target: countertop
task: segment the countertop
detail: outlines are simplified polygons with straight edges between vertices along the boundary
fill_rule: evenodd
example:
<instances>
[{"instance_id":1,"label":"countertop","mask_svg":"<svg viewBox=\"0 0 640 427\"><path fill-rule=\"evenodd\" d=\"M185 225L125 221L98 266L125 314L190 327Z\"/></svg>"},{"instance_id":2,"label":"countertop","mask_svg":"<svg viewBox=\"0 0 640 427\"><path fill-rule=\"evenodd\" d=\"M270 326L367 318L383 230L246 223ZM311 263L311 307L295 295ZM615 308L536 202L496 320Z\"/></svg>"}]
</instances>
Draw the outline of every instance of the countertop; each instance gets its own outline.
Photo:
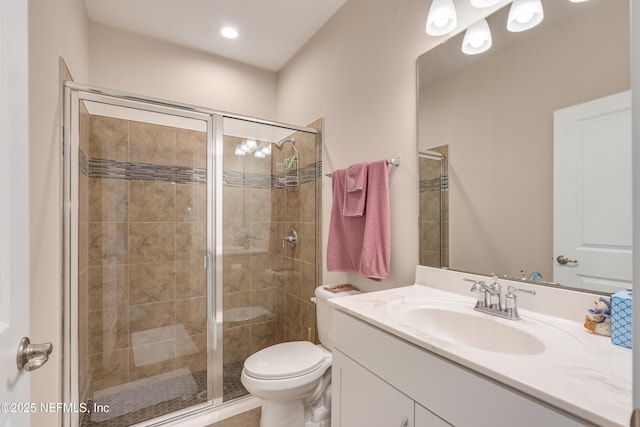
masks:
<instances>
[{"instance_id":1,"label":"countertop","mask_svg":"<svg viewBox=\"0 0 640 427\"><path fill-rule=\"evenodd\" d=\"M417 284L409 286L333 299L329 303L343 311L426 350L441 356L574 415L598 425L625 427L629 425L632 408L632 350L611 344L610 338L591 334L584 329L581 323L521 309L517 327L535 334L545 330L545 335L540 337L547 347L543 353L532 355L514 355L494 352L451 343L438 337L437 331L420 330L408 324L394 313L403 304L422 299L434 299L467 305L472 312L476 299ZM501 322L515 322L489 315L478 313Z\"/></svg>"}]
</instances>

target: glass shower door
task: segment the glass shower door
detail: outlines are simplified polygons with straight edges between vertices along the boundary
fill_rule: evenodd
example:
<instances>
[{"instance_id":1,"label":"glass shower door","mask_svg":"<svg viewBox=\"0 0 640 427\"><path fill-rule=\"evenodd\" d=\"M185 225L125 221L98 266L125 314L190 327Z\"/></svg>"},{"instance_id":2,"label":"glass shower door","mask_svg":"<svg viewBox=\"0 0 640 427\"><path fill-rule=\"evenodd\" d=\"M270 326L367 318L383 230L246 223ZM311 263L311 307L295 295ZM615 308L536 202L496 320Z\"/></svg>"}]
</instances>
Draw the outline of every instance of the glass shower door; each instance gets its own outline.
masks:
<instances>
[{"instance_id":1,"label":"glass shower door","mask_svg":"<svg viewBox=\"0 0 640 427\"><path fill-rule=\"evenodd\" d=\"M169 414L176 415L213 403L213 334L210 314L213 310L212 269L206 268L212 246L212 204L207 195L212 193L213 131L215 116L90 93L69 91L70 111L67 179L65 183L69 213L65 229L69 236L67 274L70 279L69 298L65 328L70 337L70 401L77 401L83 409L69 425L96 426L130 425Z\"/></svg>"}]
</instances>

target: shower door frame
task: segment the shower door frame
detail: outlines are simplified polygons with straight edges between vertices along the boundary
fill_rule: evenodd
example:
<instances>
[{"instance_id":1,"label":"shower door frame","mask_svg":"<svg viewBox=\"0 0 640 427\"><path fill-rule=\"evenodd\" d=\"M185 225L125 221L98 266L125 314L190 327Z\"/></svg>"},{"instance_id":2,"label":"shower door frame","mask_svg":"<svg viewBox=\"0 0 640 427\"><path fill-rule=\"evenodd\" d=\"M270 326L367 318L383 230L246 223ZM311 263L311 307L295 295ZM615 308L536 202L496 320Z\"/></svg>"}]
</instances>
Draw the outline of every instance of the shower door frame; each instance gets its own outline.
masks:
<instances>
[{"instance_id":1,"label":"shower door frame","mask_svg":"<svg viewBox=\"0 0 640 427\"><path fill-rule=\"evenodd\" d=\"M223 226L223 119L228 118L318 135L317 129L268 120L155 98L128 93L68 81L64 83L63 128L63 147L61 159L63 174L62 230L64 255L63 259L62 332L63 354L61 364L63 397L65 403L79 403L78 374L78 361L72 350L78 350L77 313L78 291L78 265L71 255L78 253L78 158L72 147L79 139L79 124L72 121L72 109L77 108L81 99L92 101L108 100L122 107L139 108L143 106L150 111L207 121L207 249L203 262L207 269L207 368L209 401L180 410L135 425L173 425L176 420L189 420L242 400L242 397L223 403L223 244L222 240ZM64 412L62 416L63 427L79 427L79 413Z\"/></svg>"},{"instance_id":2,"label":"shower door frame","mask_svg":"<svg viewBox=\"0 0 640 427\"><path fill-rule=\"evenodd\" d=\"M64 90L64 119L63 142L64 192L63 214L64 254L63 271L64 277L63 318L63 394L65 403L80 404L79 392L78 327L78 252L79 161L78 152L80 135L79 130L79 109L80 101L105 103L119 107L130 108L206 122L207 142L207 247L202 264L206 268L207 294L207 402L189 407L153 419L156 425L221 405L223 398L222 377L223 373L222 358L222 287L214 284L223 282L221 264L212 259L212 254L218 253L221 248L216 246L217 237L222 232L218 219L222 201L222 157L214 155L222 150L222 122L223 116L212 111L96 88L67 81ZM63 426L68 427L79 426L79 412L72 411L63 413Z\"/></svg>"}]
</instances>

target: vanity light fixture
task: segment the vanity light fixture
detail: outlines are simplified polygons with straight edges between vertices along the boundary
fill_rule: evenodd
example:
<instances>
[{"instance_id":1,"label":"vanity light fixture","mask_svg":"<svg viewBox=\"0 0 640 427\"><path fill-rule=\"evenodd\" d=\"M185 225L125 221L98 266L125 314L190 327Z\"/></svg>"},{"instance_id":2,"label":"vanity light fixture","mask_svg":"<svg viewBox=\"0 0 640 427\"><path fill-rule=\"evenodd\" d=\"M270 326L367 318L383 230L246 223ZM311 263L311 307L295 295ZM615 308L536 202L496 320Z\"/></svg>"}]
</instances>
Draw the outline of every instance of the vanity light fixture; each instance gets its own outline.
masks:
<instances>
[{"instance_id":1,"label":"vanity light fixture","mask_svg":"<svg viewBox=\"0 0 640 427\"><path fill-rule=\"evenodd\" d=\"M261 159L271 155L271 143L267 142L262 142L257 148L254 154L255 158L261 158Z\"/></svg>"},{"instance_id":2,"label":"vanity light fixture","mask_svg":"<svg viewBox=\"0 0 640 427\"><path fill-rule=\"evenodd\" d=\"M244 156L248 154L253 153L256 158L264 158L271 155L271 143L267 142L260 143L260 146L255 139L246 139L236 146L234 153L238 156Z\"/></svg>"},{"instance_id":3,"label":"vanity light fixture","mask_svg":"<svg viewBox=\"0 0 640 427\"><path fill-rule=\"evenodd\" d=\"M228 26L223 26L218 29L219 34L223 37L229 39L233 39L237 38L239 34L237 30L235 28Z\"/></svg>"},{"instance_id":4,"label":"vanity light fixture","mask_svg":"<svg viewBox=\"0 0 640 427\"><path fill-rule=\"evenodd\" d=\"M259 151L260 151L266 156L270 156L271 154L271 143L267 142L266 144L261 147Z\"/></svg>"},{"instance_id":5,"label":"vanity light fixture","mask_svg":"<svg viewBox=\"0 0 640 427\"><path fill-rule=\"evenodd\" d=\"M532 28L539 24L544 19L543 8L540 0L514 0L509 11L507 25L507 29L512 32L521 32Z\"/></svg>"},{"instance_id":6,"label":"vanity light fixture","mask_svg":"<svg viewBox=\"0 0 640 427\"><path fill-rule=\"evenodd\" d=\"M448 34L456 28L457 24L457 16L453 0L433 0L428 14L426 28L427 35L438 36Z\"/></svg>"},{"instance_id":7,"label":"vanity light fixture","mask_svg":"<svg viewBox=\"0 0 640 427\"><path fill-rule=\"evenodd\" d=\"M462 52L469 55L473 55L482 53L488 50L492 45L492 41L490 29L486 19L481 19L468 28L465 33L462 45Z\"/></svg>"},{"instance_id":8,"label":"vanity light fixture","mask_svg":"<svg viewBox=\"0 0 640 427\"><path fill-rule=\"evenodd\" d=\"M477 8L485 8L493 6L499 3L502 0L471 0L472 7L473 6Z\"/></svg>"}]
</instances>

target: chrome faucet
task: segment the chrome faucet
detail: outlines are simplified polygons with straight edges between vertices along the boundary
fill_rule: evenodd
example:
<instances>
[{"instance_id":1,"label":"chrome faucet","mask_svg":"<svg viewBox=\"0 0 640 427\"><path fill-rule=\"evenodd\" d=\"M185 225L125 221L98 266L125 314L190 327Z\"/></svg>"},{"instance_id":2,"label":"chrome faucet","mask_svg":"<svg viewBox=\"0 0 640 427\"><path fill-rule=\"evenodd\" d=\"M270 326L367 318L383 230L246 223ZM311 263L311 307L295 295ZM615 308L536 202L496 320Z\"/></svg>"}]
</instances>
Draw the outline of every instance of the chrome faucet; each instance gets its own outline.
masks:
<instances>
[{"instance_id":1,"label":"chrome faucet","mask_svg":"<svg viewBox=\"0 0 640 427\"><path fill-rule=\"evenodd\" d=\"M490 288L489 295L489 309L495 310L502 311L502 288L498 281L497 275L494 274L492 277L494 282L488 287Z\"/></svg>"},{"instance_id":2,"label":"chrome faucet","mask_svg":"<svg viewBox=\"0 0 640 427\"><path fill-rule=\"evenodd\" d=\"M536 294L535 290L530 290L517 288L513 286L508 286L507 290L507 294L505 296L505 308L504 312L507 314L508 318L515 320L519 320L520 318L518 311L517 299L517 295L515 295L515 292L523 292L528 293L534 295Z\"/></svg>"},{"instance_id":3,"label":"chrome faucet","mask_svg":"<svg viewBox=\"0 0 640 427\"><path fill-rule=\"evenodd\" d=\"M474 310L511 320L519 320L520 318L518 311L516 292L524 292L536 295L534 290L521 289L510 285L507 289L507 293L504 298L504 310L502 307L501 285L497 282L497 276L493 276L494 282L490 285L486 285L485 281L480 281L464 278L465 281L474 282L470 291L476 293L477 297L477 301Z\"/></svg>"},{"instance_id":4,"label":"chrome faucet","mask_svg":"<svg viewBox=\"0 0 640 427\"><path fill-rule=\"evenodd\" d=\"M477 298L476 307L487 307L486 298L486 292L488 288L484 281L477 281L470 279L465 278L464 281L474 282L470 290L470 291L476 293Z\"/></svg>"}]
</instances>

